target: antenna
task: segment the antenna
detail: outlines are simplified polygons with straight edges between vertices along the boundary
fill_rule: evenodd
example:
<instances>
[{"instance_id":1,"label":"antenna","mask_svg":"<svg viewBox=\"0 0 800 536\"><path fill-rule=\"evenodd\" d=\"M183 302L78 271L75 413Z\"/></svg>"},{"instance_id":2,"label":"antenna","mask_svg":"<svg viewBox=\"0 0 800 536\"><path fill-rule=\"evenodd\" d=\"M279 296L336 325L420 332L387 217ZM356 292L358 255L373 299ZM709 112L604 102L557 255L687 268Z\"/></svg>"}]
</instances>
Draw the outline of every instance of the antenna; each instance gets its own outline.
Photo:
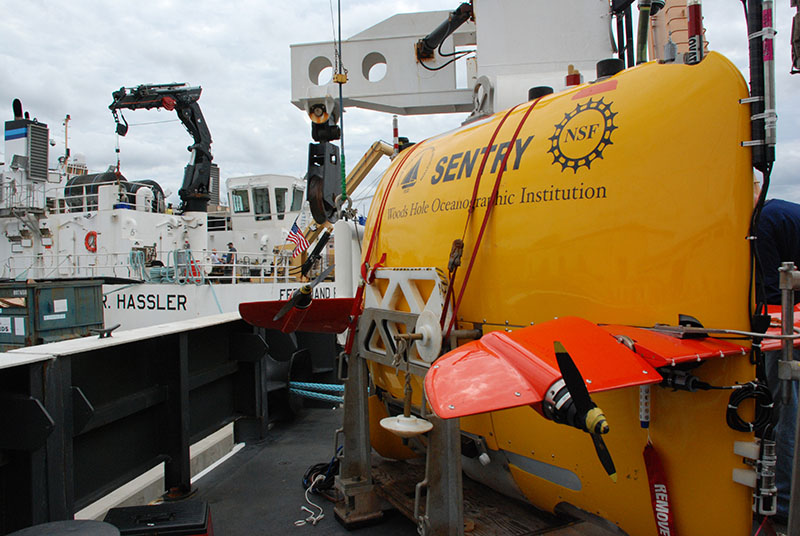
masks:
<instances>
[{"instance_id":1,"label":"antenna","mask_svg":"<svg viewBox=\"0 0 800 536\"><path fill-rule=\"evenodd\" d=\"M71 119L71 117L68 113L65 117L63 124L64 128L65 148L65 153L64 155L65 161L67 164L70 156L70 151L68 141L68 128L69 122Z\"/></svg>"}]
</instances>

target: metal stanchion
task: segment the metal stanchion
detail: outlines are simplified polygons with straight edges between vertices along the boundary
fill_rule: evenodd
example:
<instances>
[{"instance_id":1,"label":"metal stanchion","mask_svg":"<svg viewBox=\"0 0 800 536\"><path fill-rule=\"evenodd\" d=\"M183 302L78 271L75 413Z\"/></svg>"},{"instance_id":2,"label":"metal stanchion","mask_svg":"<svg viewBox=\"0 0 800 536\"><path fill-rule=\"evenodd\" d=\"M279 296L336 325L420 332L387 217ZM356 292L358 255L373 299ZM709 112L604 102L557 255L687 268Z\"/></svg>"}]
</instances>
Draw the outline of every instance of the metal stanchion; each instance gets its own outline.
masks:
<instances>
[{"instance_id":1,"label":"metal stanchion","mask_svg":"<svg viewBox=\"0 0 800 536\"><path fill-rule=\"evenodd\" d=\"M343 454L341 458L340 474L336 478L336 485L343 495L344 500L337 504L334 509L335 515L345 527L353 527L379 520L383 516L378 497L375 493L371 473L371 449L369 431L368 404L368 385L369 381L366 361L361 356L359 351L360 343L350 353L344 391L344 414L342 431L337 431L337 436L343 435Z\"/></svg>"},{"instance_id":2,"label":"metal stanchion","mask_svg":"<svg viewBox=\"0 0 800 536\"><path fill-rule=\"evenodd\" d=\"M794 291L800 288L800 274L792 262L784 262L780 269L780 287L782 299L782 335L793 335L794 323ZM800 457L796 454L797 446L800 442L800 412L796 414L797 422L795 432L795 448L793 453L791 490L788 521L788 535L800 535L800 471ZM788 404L791 398L792 382L798 378L798 363L793 358L793 339L784 338L782 342L782 360L779 364L779 378L781 382L781 395L783 404Z\"/></svg>"}]
</instances>

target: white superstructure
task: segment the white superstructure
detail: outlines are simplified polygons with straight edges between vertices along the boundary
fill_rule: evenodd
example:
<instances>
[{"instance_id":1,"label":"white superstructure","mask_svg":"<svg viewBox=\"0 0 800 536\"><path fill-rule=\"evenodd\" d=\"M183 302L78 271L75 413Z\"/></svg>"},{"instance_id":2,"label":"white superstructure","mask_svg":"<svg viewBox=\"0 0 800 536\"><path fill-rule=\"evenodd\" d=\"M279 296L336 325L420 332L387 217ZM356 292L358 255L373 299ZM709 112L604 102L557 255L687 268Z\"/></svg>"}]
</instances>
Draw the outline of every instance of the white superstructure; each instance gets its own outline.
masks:
<instances>
[{"instance_id":1,"label":"white superstructure","mask_svg":"<svg viewBox=\"0 0 800 536\"><path fill-rule=\"evenodd\" d=\"M614 55L615 49L611 26L612 20L608 0L473 0L475 22L466 22L441 44L442 55L422 64L414 54L416 44L450 15L448 11L397 14L343 41L342 54L350 67L343 106L352 106L404 115L471 111L474 116L486 115L526 101L529 87L551 86L557 90L563 89L570 65L593 79L596 62ZM324 81L324 71L334 65L334 43L292 44L292 103L301 108L337 94L336 83ZM466 68L463 76L458 72L460 63L450 61L454 52L473 51L464 58Z\"/></svg>"},{"instance_id":2,"label":"white superstructure","mask_svg":"<svg viewBox=\"0 0 800 536\"><path fill-rule=\"evenodd\" d=\"M280 299L299 286L300 269L289 248L281 248L293 223L304 226L305 184L299 178L277 175L260 175L227 179L230 211L173 213L165 207L164 195L159 185L152 181L128 181L112 168L103 173L75 175L68 161L57 171L47 171L49 134L47 125L24 117L18 105L14 119L5 123L5 161L0 176L0 280L87 278L120 278L122 285L104 285L104 308L106 325L121 323L125 329L237 310L239 302L254 298ZM323 283L317 291L333 298L333 284ZM214 265L211 254L213 250L229 264ZM236 254L226 258L229 241L235 245ZM327 256L322 256L322 268L328 264Z\"/></svg>"}]
</instances>

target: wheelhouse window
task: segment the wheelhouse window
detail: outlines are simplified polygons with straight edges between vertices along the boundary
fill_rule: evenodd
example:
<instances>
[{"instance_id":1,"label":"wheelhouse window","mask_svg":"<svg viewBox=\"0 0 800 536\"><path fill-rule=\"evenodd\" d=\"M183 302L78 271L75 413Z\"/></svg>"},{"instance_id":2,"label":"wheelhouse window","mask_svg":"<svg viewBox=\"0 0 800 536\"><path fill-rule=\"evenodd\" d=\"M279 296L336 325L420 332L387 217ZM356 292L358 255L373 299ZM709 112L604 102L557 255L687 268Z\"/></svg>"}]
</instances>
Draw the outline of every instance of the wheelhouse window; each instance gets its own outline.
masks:
<instances>
[{"instance_id":1,"label":"wheelhouse window","mask_svg":"<svg viewBox=\"0 0 800 536\"><path fill-rule=\"evenodd\" d=\"M283 220L285 216L286 210L286 200L288 192L288 188L275 188L276 204L276 208L277 216L279 220Z\"/></svg>"},{"instance_id":2,"label":"wheelhouse window","mask_svg":"<svg viewBox=\"0 0 800 536\"><path fill-rule=\"evenodd\" d=\"M234 213L244 213L250 211L250 206L248 192L247 190L232 190L230 196L231 194L231 204L233 208Z\"/></svg>"},{"instance_id":3,"label":"wheelhouse window","mask_svg":"<svg viewBox=\"0 0 800 536\"><path fill-rule=\"evenodd\" d=\"M292 212L297 212L301 210L303 201L303 196L304 192L301 188L293 187L293 193L291 209Z\"/></svg>"},{"instance_id":4,"label":"wheelhouse window","mask_svg":"<svg viewBox=\"0 0 800 536\"><path fill-rule=\"evenodd\" d=\"M272 220L271 214L269 188L253 188L253 198L255 215L256 221Z\"/></svg>"}]
</instances>

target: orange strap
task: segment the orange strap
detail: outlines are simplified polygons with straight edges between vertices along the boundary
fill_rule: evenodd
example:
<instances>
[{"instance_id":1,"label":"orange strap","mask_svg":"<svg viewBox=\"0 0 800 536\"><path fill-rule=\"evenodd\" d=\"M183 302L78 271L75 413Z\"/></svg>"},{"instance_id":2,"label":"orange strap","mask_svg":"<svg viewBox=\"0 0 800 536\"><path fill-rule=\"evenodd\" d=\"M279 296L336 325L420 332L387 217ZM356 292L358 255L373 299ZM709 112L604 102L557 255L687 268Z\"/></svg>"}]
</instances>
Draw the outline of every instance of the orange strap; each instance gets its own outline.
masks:
<instances>
[{"instance_id":1,"label":"orange strap","mask_svg":"<svg viewBox=\"0 0 800 536\"><path fill-rule=\"evenodd\" d=\"M376 244L389 194L391 190L399 171L410 156L422 142L403 151L401 159L393 171L382 197L369 243L361 269L362 281L358 288L353 305L347 341L345 347L345 351L348 355L351 352L354 341L355 331L360 315L363 310L362 302L366 284L373 283L375 270L384 265L386 258L385 252L381 257L378 263L370 268L369 263L373 248Z\"/></svg>"},{"instance_id":2,"label":"orange strap","mask_svg":"<svg viewBox=\"0 0 800 536\"><path fill-rule=\"evenodd\" d=\"M507 162L523 125L541 98L541 97L531 103L519 123L510 141L508 149L505 154L492 191L478 236L457 298L454 306L452 315L445 334L445 340L449 335L456 318L477 254L481 242L498 193L502 177L506 168ZM472 212L478 189L478 183L486 158L484 158L476 182L473 192L473 196L470 208L470 214ZM506 113L506 114L491 139L489 147L492 145L502 123L517 107ZM488 155L489 149L485 155ZM444 306L447 307L447 301Z\"/></svg>"},{"instance_id":3,"label":"orange strap","mask_svg":"<svg viewBox=\"0 0 800 536\"><path fill-rule=\"evenodd\" d=\"M473 212L481 178L493 144L500 130L508 117L517 107L513 107L506 112L496 127L484 151L474 185L464 229L462 236L463 241ZM457 266L450 274L447 291L444 300L444 304L439 323L442 329L445 329L445 320L451 299L454 299L454 284L457 270ZM511 150L511 145L508 151L508 154ZM455 302L453 305L455 313Z\"/></svg>"},{"instance_id":4,"label":"orange strap","mask_svg":"<svg viewBox=\"0 0 800 536\"><path fill-rule=\"evenodd\" d=\"M375 223L366 254L364 258L364 264L369 263L370 257L374 246L375 246L382 222L389 194L392 188L399 171L403 166L409 157L423 142L412 146L401 153L401 160L395 168L392 174L382 197ZM362 277L366 268L362 265Z\"/></svg>"},{"instance_id":5,"label":"orange strap","mask_svg":"<svg viewBox=\"0 0 800 536\"><path fill-rule=\"evenodd\" d=\"M474 211L481 178L492 147L500 130L509 116L518 108L518 106L510 109L506 112L500 121L492 135L486 148L485 149L474 185L464 230L462 234L462 240L465 237L469 222ZM514 140L512 139L504 159L503 164L504 165L513 147ZM502 173L504 168L500 168L498 178Z\"/></svg>"},{"instance_id":6,"label":"orange strap","mask_svg":"<svg viewBox=\"0 0 800 536\"><path fill-rule=\"evenodd\" d=\"M372 283L375 278L375 271L384 265L386 258L385 252L379 261L372 268L368 269L366 263L363 264L361 269L362 279L361 283L358 288L353 304L350 315L351 320L350 322L348 336L345 347L345 351L348 355L352 348L354 341L355 327L362 311L362 301L366 285Z\"/></svg>"}]
</instances>

